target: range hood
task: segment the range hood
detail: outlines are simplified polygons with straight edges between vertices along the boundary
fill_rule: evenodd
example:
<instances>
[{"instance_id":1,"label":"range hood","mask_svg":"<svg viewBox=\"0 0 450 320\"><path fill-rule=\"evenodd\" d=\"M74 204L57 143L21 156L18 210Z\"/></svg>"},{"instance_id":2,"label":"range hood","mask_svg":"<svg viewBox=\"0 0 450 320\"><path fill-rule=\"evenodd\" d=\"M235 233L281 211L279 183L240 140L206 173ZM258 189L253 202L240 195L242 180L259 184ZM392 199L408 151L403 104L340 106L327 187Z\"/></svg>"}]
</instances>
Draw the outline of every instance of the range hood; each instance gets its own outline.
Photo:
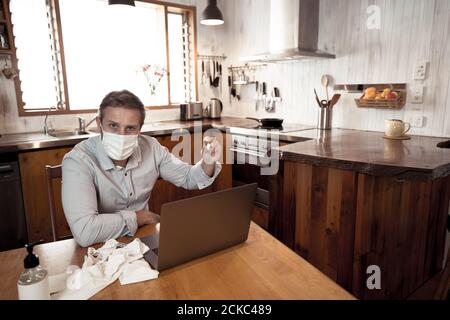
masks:
<instances>
[{"instance_id":1,"label":"range hood","mask_svg":"<svg viewBox=\"0 0 450 320\"><path fill-rule=\"evenodd\" d=\"M319 22L319 18L320 0L271 0L270 5L270 48L268 52L247 57L241 57L240 61L247 62L279 62L295 60L316 59L314 58L333 59L337 57L333 54L318 50Z\"/></svg>"}]
</instances>

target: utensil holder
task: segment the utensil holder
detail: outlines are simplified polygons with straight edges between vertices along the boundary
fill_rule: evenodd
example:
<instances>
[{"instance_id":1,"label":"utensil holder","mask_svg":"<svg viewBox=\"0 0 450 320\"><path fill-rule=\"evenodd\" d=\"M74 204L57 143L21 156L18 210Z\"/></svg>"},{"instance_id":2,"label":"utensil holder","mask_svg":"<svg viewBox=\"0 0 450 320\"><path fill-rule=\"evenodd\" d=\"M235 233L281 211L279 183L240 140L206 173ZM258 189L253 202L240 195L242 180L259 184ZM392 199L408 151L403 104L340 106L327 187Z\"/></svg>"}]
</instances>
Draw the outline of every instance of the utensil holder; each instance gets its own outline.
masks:
<instances>
[{"instance_id":1,"label":"utensil holder","mask_svg":"<svg viewBox=\"0 0 450 320\"><path fill-rule=\"evenodd\" d=\"M332 108L320 108L319 110L318 125L318 129L321 130L331 130L332 128Z\"/></svg>"}]
</instances>

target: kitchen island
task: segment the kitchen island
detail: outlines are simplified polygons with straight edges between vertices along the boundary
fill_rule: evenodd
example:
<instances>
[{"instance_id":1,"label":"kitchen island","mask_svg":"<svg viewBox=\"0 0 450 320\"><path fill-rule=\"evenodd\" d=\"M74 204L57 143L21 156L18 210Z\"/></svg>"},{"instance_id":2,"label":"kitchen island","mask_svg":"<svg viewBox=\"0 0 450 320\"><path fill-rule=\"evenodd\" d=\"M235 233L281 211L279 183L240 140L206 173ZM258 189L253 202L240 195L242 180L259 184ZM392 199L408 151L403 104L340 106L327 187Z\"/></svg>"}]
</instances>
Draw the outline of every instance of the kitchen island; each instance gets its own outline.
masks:
<instances>
[{"instance_id":1,"label":"kitchen island","mask_svg":"<svg viewBox=\"0 0 450 320\"><path fill-rule=\"evenodd\" d=\"M336 129L331 131L312 130L298 133L302 137L315 139L278 148L284 165L275 180L279 201L271 208L272 224L271 231L287 245L360 299L405 299L442 269L445 247L446 228L450 197L450 150L438 148L437 144L449 139L413 136L410 141L385 140L382 133ZM369 290L366 282L369 276L373 274L373 267L380 268L381 290Z\"/></svg>"}]
</instances>

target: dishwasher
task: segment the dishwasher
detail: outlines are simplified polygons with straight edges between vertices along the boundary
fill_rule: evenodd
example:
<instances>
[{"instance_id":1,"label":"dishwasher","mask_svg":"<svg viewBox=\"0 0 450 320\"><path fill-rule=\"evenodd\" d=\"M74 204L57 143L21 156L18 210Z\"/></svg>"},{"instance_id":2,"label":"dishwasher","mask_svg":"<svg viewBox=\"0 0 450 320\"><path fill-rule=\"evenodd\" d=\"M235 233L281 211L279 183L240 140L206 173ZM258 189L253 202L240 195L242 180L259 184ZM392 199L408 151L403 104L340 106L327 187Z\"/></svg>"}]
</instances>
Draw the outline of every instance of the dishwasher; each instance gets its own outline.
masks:
<instances>
[{"instance_id":1,"label":"dishwasher","mask_svg":"<svg viewBox=\"0 0 450 320\"><path fill-rule=\"evenodd\" d=\"M22 247L26 244L28 240L22 193L20 175L18 162L0 162L0 251L4 251Z\"/></svg>"}]
</instances>

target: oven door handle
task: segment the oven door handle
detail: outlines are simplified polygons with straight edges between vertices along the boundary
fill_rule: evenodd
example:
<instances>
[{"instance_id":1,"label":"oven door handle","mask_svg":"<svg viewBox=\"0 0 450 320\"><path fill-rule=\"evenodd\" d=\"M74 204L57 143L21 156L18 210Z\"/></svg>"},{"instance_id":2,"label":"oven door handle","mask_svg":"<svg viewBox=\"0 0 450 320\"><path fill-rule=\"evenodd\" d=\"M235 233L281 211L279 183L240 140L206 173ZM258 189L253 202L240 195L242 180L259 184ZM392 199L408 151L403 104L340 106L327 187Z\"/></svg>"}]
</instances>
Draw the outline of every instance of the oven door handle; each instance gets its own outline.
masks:
<instances>
[{"instance_id":1,"label":"oven door handle","mask_svg":"<svg viewBox=\"0 0 450 320\"><path fill-rule=\"evenodd\" d=\"M230 151L240 153L242 154L254 156L262 158L268 158L262 153L254 152L249 150L234 148L230 148Z\"/></svg>"}]
</instances>

